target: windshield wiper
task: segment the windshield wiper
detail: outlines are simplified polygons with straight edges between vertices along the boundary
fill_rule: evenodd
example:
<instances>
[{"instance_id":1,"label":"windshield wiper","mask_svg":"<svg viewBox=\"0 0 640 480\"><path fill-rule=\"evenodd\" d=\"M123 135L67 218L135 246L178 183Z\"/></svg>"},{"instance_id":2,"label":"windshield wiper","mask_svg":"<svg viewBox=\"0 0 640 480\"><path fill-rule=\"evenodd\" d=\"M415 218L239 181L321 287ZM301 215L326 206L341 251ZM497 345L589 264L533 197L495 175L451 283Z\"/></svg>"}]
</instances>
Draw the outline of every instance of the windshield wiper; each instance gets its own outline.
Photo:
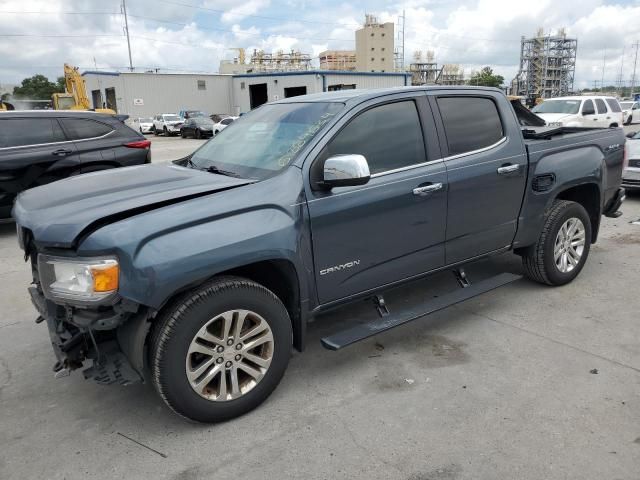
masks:
<instances>
[{"instance_id":1,"label":"windshield wiper","mask_svg":"<svg viewBox=\"0 0 640 480\"><path fill-rule=\"evenodd\" d=\"M241 176L234 172L226 170L220 169L214 165L209 166L204 168L201 168L201 170L206 171L210 173L218 174L232 177L241 178L243 178Z\"/></svg>"}]
</instances>

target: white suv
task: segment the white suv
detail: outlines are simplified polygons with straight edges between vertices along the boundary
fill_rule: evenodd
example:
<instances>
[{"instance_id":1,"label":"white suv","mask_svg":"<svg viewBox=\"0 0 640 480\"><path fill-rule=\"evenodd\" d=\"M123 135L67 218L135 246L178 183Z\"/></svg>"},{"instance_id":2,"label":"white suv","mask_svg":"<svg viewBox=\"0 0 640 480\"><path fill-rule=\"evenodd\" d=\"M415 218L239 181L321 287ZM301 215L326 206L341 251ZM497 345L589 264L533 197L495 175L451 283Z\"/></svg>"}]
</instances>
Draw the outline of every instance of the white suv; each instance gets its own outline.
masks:
<instances>
[{"instance_id":1,"label":"white suv","mask_svg":"<svg viewBox=\"0 0 640 480\"><path fill-rule=\"evenodd\" d=\"M176 135L180 134L180 129L184 121L181 117L175 114L158 114L153 119L153 131L155 135L163 134L166 136Z\"/></svg>"},{"instance_id":2,"label":"white suv","mask_svg":"<svg viewBox=\"0 0 640 480\"><path fill-rule=\"evenodd\" d=\"M597 96L571 96L546 99L540 104L533 108L532 112L542 118L550 126L581 127L598 127L602 128L613 127L621 127L623 123L623 113L617 99L613 97Z\"/></svg>"}]
</instances>

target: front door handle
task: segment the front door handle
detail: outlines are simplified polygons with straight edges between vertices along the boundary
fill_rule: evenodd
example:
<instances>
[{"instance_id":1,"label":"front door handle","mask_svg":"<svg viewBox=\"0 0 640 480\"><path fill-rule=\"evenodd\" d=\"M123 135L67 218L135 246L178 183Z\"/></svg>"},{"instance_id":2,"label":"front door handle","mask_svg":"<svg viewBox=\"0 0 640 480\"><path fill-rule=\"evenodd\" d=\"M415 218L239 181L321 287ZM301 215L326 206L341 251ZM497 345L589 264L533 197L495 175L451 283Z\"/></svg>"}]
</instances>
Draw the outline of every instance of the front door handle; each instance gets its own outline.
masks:
<instances>
[{"instance_id":1,"label":"front door handle","mask_svg":"<svg viewBox=\"0 0 640 480\"><path fill-rule=\"evenodd\" d=\"M517 164L508 164L510 165L505 165L500 167L497 169L497 173L501 175L507 175L518 171L521 165Z\"/></svg>"},{"instance_id":2,"label":"front door handle","mask_svg":"<svg viewBox=\"0 0 640 480\"><path fill-rule=\"evenodd\" d=\"M53 151L52 154L56 156L65 156L71 154L72 152L71 150L63 149L58 149L60 150Z\"/></svg>"},{"instance_id":3,"label":"front door handle","mask_svg":"<svg viewBox=\"0 0 640 480\"><path fill-rule=\"evenodd\" d=\"M427 195L434 192L442 189L444 184L440 183L432 183L434 184L430 184L414 188L413 190L413 194L415 195L422 196Z\"/></svg>"}]
</instances>

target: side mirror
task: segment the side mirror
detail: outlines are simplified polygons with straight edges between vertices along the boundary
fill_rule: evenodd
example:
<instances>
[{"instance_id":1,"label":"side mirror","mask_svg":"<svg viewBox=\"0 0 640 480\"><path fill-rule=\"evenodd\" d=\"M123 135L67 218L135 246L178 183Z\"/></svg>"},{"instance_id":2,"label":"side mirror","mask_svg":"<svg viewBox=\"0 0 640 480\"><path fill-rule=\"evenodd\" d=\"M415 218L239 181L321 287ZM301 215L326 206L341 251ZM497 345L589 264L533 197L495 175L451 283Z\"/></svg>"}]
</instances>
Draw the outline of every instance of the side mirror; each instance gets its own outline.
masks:
<instances>
[{"instance_id":1,"label":"side mirror","mask_svg":"<svg viewBox=\"0 0 640 480\"><path fill-rule=\"evenodd\" d=\"M590 109L584 108L582 112L583 117L584 116L589 115L593 115L596 113L594 108L588 108Z\"/></svg>"},{"instance_id":2,"label":"side mirror","mask_svg":"<svg viewBox=\"0 0 640 480\"><path fill-rule=\"evenodd\" d=\"M355 154L347 154L329 157L324 164L323 180L322 185L327 188L343 186L354 186L366 184L370 178L370 170L366 159L363 155Z\"/></svg>"},{"instance_id":3,"label":"side mirror","mask_svg":"<svg viewBox=\"0 0 640 480\"><path fill-rule=\"evenodd\" d=\"M626 134L626 138L632 138L639 132L629 132Z\"/></svg>"}]
</instances>

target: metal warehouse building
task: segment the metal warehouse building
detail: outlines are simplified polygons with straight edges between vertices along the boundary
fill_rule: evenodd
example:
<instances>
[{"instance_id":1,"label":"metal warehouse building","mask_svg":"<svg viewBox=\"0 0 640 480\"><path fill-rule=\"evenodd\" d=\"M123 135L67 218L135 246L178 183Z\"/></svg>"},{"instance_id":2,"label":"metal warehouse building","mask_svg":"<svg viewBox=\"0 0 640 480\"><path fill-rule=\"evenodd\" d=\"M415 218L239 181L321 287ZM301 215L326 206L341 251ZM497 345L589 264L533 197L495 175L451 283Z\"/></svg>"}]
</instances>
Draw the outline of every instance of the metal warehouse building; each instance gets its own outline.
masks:
<instances>
[{"instance_id":1,"label":"metal warehouse building","mask_svg":"<svg viewBox=\"0 0 640 480\"><path fill-rule=\"evenodd\" d=\"M146 117L161 113L173 113L182 110L202 110L212 114L229 114L238 115L267 102L289 97L334 90L362 88L381 88L411 85L411 73L355 72L318 71L263 73L251 73L234 75L216 74L193 74L114 72L100 72L88 71L83 73L88 93L94 108L107 107L132 117Z\"/></svg>"}]
</instances>

